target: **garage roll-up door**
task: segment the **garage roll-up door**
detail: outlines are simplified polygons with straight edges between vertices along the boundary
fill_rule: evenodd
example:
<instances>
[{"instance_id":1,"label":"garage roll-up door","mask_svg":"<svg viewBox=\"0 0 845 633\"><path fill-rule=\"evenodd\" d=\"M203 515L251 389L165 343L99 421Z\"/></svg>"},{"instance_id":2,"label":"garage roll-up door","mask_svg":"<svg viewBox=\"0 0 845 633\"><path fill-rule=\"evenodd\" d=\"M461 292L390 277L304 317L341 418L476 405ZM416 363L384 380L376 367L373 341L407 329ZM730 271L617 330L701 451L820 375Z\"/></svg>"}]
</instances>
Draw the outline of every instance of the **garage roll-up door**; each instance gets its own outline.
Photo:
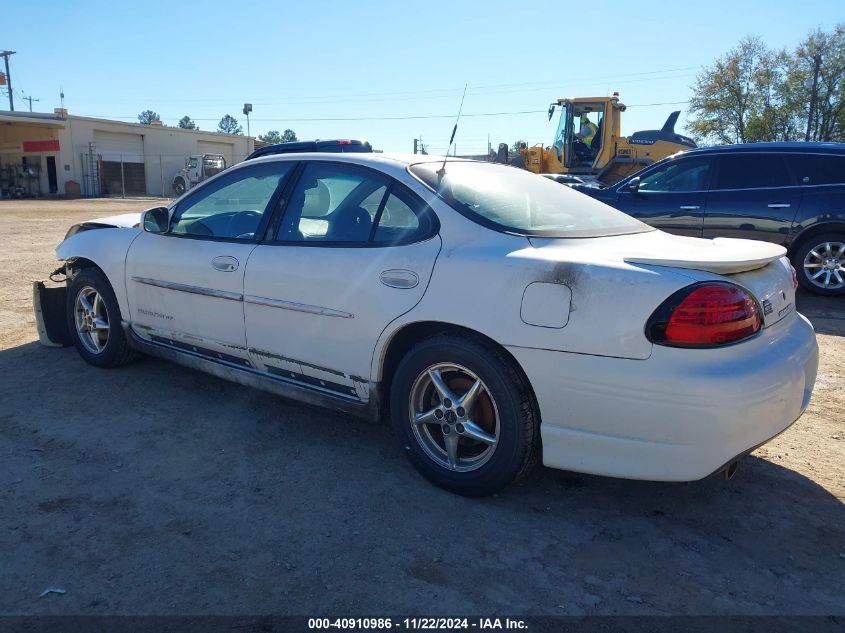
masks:
<instances>
[{"instance_id":1,"label":"garage roll-up door","mask_svg":"<svg viewBox=\"0 0 845 633\"><path fill-rule=\"evenodd\" d=\"M101 187L102 193L107 194L146 195L146 178L144 160L144 151L143 136L139 134L108 132L94 130L94 138L101 165Z\"/></svg>"},{"instance_id":2,"label":"garage roll-up door","mask_svg":"<svg viewBox=\"0 0 845 633\"><path fill-rule=\"evenodd\" d=\"M198 153L203 154L220 154L225 158L227 167L231 166L236 162L242 160L244 156L236 157L234 151L234 144L222 142L202 141L197 142Z\"/></svg>"}]
</instances>

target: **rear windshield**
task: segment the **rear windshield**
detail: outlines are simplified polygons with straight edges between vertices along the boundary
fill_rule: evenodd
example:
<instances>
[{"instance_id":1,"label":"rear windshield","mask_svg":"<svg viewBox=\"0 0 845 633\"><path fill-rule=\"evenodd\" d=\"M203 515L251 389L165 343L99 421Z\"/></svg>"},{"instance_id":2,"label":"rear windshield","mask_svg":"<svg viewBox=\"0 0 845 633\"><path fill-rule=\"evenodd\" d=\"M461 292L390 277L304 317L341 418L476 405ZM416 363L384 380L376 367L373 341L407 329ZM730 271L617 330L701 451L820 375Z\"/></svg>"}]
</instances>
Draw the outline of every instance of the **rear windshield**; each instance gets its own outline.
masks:
<instances>
[{"instance_id":1,"label":"rear windshield","mask_svg":"<svg viewBox=\"0 0 845 633\"><path fill-rule=\"evenodd\" d=\"M481 162L458 161L446 163L445 173L440 172L443 162L416 163L410 166L409 170L448 204L474 221L499 231L528 235L555 237L591 237L627 234L655 230L647 225L590 197L554 181L517 168Z\"/></svg>"}]
</instances>

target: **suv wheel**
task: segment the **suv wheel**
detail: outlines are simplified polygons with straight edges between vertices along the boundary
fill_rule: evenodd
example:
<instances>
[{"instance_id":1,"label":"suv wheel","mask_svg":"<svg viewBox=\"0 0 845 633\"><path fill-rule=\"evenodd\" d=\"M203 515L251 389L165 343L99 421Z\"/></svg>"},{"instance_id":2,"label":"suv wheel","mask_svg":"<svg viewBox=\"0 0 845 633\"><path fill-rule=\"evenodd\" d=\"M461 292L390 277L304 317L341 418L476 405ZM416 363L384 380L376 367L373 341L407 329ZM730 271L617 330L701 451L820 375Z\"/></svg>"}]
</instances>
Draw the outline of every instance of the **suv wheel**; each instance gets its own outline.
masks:
<instances>
[{"instance_id":1,"label":"suv wheel","mask_svg":"<svg viewBox=\"0 0 845 633\"><path fill-rule=\"evenodd\" d=\"M796 269L799 283L807 291L822 295L833 296L845 295L845 234L839 233L826 233L811 237L797 250L793 258L793 264Z\"/></svg>"}]
</instances>

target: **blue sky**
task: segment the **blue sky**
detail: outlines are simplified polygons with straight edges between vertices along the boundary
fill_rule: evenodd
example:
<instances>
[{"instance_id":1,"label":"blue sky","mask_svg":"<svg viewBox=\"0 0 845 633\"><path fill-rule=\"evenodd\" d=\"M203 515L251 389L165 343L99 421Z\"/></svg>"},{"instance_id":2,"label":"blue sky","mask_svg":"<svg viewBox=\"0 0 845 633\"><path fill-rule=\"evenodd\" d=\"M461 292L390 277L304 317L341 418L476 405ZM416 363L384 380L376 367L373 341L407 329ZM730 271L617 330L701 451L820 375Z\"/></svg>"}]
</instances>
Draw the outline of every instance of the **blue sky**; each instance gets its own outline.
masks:
<instances>
[{"instance_id":1,"label":"blue sky","mask_svg":"<svg viewBox=\"0 0 845 633\"><path fill-rule=\"evenodd\" d=\"M18 51L11 59L17 110L29 109L19 93L40 99L33 109L47 112L59 106L60 85L65 89L65 105L73 114L132 120L144 109L154 109L171 126L187 113L205 130L214 130L221 116L230 112L246 126L241 110L244 102L253 102L252 134L291 127L302 138L363 137L385 151L411 151L414 137L422 137L433 151L445 151L465 82L469 86L456 142L459 154L486 151L487 141L550 143L554 128L544 113L551 101L562 96L601 96L617 91L630 107L623 117L623 134L660 126L671 111L686 105L643 105L687 101L696 72L749 34L762 36L771 46L792 48L812 29L845 21L845 2L815 0L752 2L566 2L442 1L269 2L250 0L243 2L73 2L5 2L0 17L0 48ZM477 114L527 112L523 114L472 116Z\"/></svg>"}]
</instances>

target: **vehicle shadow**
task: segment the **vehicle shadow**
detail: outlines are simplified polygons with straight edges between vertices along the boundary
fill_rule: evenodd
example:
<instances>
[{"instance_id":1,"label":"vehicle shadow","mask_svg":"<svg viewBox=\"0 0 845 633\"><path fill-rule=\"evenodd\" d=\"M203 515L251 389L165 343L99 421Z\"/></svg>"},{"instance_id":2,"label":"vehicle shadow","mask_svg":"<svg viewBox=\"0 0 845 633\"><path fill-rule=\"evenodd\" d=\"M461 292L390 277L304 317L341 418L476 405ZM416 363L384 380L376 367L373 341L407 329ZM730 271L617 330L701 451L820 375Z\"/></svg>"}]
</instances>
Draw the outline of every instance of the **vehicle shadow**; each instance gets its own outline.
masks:
<instances>
[{"instance_id":1,"label":"vehicle shadow","mask_svg":"<svg viewBox=\"0 0 845 633\"><path fill-rule=\"evenodd\" d=\"M214 613L315 613L370 614L376 613L585 614L845 614L845 504L802 473L754 456L743 460L735 479L673 484L617 480L537 467L526 479L489 498L461 498L430 485L411 468L387 426L304 406L149 358L118 370L98 370L83 363L72 349L49 349L31 343L0 351L0 440L4 446L0 499L11 511L0 513L0 548L7 553L0 594L0 611L7 613ZM33 600L47 585L67 588L66 595Z\"/></svg>"},{"instance_id":2,"label":"vehicle shadow","mask_svg":"<svg viewBox=\"0 0 845 633\"><path fill-rule=\"evenodd\" d=\"M797 309L809 319L818 333L840 336L845 336L845 297L823 297L811 294L799 289L796 298Z\"/></svg>"}]
</instances>

